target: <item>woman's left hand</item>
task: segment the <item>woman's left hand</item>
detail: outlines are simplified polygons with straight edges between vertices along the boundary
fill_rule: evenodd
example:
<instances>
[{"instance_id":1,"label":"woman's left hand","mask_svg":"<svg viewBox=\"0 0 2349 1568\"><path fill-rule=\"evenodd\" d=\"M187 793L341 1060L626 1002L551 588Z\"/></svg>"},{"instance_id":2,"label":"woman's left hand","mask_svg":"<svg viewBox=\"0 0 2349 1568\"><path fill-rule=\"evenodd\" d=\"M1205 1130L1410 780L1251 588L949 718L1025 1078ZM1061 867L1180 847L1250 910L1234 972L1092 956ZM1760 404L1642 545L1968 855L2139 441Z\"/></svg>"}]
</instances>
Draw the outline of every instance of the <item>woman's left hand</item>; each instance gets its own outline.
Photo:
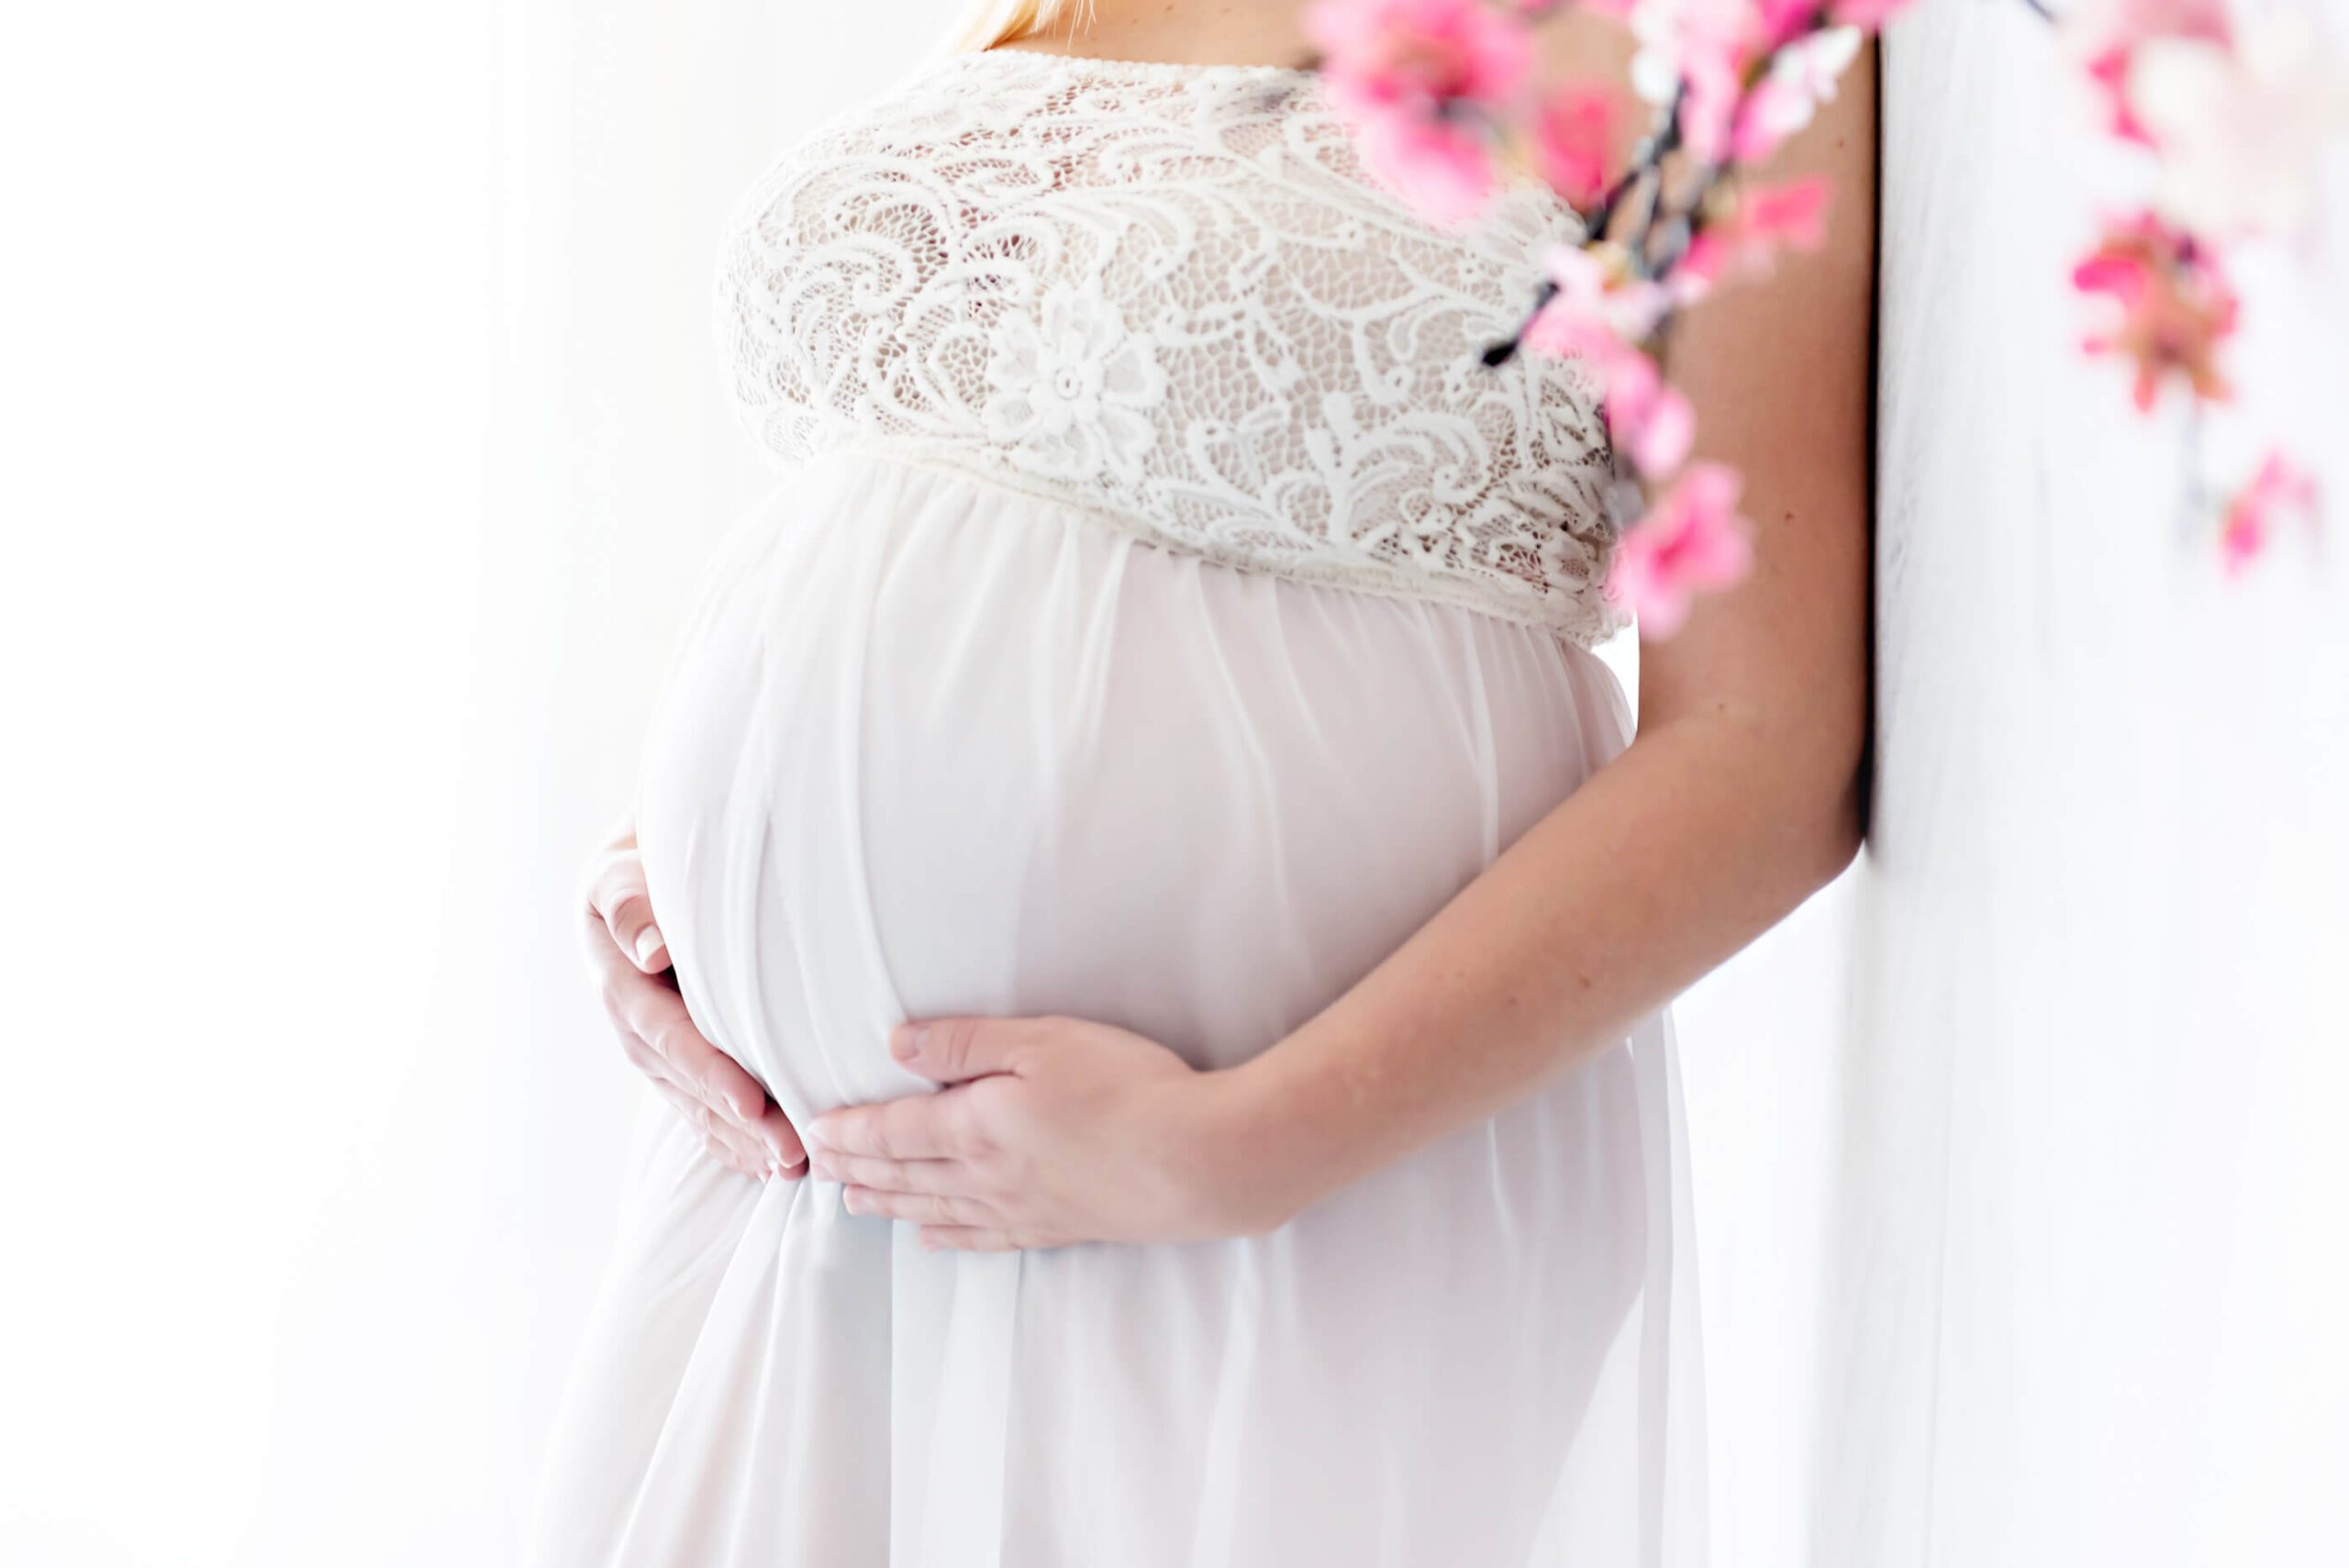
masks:
<instances>
[{"instance_id":1,"label":"woman's left hand","mask_svg":"<svg viewBox=\"0 0 2349 1568\"><path fill-rule=\"evenodd\" d=\"M1233 1072L1199 1072L1162 1045L1122 1029L1076 1018L947 1017L898 1026L890 1036L891 1053L905 1066L944 1085L940 1091L827 1112L802 1129L815 1177L841 1182L849 1211L916 1222L924 1246L986 1251L1048 1247L1085 1240L1175 1241L1262 1233L1288 1217L1272 1185L1252 1174L1240 1144L1247 1120L1244 1086Z\"/></svg>"}]
</instances>

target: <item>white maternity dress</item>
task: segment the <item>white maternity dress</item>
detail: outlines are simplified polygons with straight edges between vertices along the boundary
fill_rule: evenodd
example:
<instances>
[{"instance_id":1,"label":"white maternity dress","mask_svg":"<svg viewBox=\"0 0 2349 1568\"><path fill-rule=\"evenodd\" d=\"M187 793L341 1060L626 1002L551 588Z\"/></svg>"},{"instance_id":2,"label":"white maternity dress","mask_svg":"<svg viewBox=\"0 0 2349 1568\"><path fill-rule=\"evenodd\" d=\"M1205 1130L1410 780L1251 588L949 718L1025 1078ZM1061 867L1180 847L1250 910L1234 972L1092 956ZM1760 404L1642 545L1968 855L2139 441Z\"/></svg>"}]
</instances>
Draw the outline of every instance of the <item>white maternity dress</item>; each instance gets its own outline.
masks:
<instances>
[{"instance_id":1,"label":"white maternity dress","mask_svg":"<svg viewBox=\"0 0 2349 1568\"><path fill-rule=\"evenodd\" d=\"M694 1018L798 1118L927 1088L885 1054L893 1023L935 1013L1074 1014L1128 1026L1211 1068L1261 1052L1350 986L1628 740L1625 701L1589 646L1619 622L1603 596L1605 444L1579 365L1478 358L1519 322L1542 249L1576 232L1575 215L1525 181L1464 233L1433 230L1370 183L1313 77L1286 69L1074 61L1016 50L934 59L781 157L736 208L718 266L718 317L743 417L784 470L719 553L651 734L638 824L651 894ZM1702 1557L1704 1491L1683 1138L1668 1020L1660 1015L1532 1099L1400 1162L1260 1239L985 1255L923 1251L912 1226L846 1214L835 1183L750 1180L719 1166L650 1094L617 1251L556 1431L529 1544L535 1564L740 1568L1680 1568Z\"/></svg>"}]
</instances>

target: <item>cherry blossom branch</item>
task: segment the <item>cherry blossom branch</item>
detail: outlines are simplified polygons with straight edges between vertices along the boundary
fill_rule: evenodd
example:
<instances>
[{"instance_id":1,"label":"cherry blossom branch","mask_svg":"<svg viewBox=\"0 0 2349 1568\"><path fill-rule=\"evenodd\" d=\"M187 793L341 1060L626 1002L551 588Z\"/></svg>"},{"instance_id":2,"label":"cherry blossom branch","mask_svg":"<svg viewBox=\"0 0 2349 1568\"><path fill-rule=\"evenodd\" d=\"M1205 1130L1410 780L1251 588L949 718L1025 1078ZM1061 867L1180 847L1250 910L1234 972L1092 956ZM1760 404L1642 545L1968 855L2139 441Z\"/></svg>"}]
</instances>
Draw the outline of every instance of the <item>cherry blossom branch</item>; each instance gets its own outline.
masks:
<instances>
[{"instance_id":1,"label":"cherry blossom branch","mask_svg":"<svg viewBox=\"0 0 2349 1568\"><path fill-rule=\"evenodd\" d=\"M1526 350L1575 360L1594 373L1615 465L1608 508L1620 531L1609 588L1654 637L1671 634L1698 595L1736 582L1750 562L1750 525L1735 513L1739 477L1724 465L1690 461L1694 413L1662 374L1662 344L1673 320L1722 285L1766 272L1782 251L1818 246L1830 192L1818 180L1764 184L1754 173L1829 98L1866 37L1895 18L1910 0L1574 0L1581 8L1627 26L1642 42L1631 81L1656 117L1623 168L1611 169L1615 99L1592 84L1531 82L1531 30L1564 13L1568 0L1320 0L1308 14L1326 87L1353 119L1366 164L1434 222L1470 222L1497 188L1504 163L1528 165L1586 218L1579 243L1553 250L1519 328L1483 354L1497 368ZM2267 139L2260 167L2305 174L2310 150L2341 127L2343 101L2321 50L2252 48L2222 0L2084 0L2065 17L2023 0L2052 25L2107 106L2110 133L2169 159L2177 186L2163 209L2114 218L2073 278L2081 292L2106 297L2118 320L2085 348L2131 361L2141 408L2176 394L2188 399L2192 516L2212 511L2199 461L2200 409L2231 395L2216 357L2238 314L2215 236L2263 232L2275 212L2176 215L2190 206L2244 208L2246 183L2212 144L2254 138L2283 105L2293 134ZM2277 453L2219 516L2222 559L2235 571L2261 551L2279 510L2315 511L2313 483Z\"/></svg>"}]
</instances>

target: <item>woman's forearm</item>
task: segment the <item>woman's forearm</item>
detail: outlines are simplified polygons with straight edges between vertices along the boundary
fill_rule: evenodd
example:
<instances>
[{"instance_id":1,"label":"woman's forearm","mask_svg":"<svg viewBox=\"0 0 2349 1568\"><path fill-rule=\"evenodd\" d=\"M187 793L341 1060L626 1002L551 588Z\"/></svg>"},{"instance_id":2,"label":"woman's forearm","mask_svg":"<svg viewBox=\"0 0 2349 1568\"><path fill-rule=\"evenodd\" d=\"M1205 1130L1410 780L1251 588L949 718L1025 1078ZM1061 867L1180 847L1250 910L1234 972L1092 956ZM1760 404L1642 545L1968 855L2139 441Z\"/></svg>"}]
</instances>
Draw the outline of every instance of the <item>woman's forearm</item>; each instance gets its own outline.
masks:
<instances>
[{"instance_id":1,"label":"woman's forearm","mask_svg":"<svg viewBox=\"0 0 2349 1568\"><path fill-rule=\"evenodd\" d=\"M1806 733L1719 709L1677 719L1642 737L1522 836L1365 978L1264 1054L1232 1071L1237 1169L1274 1222L1419 1148L1498 1112L1615 1040L1787 913L1846 865L1859 844L1857 722L1805 726Z\"/></svg>"}]
</instances>

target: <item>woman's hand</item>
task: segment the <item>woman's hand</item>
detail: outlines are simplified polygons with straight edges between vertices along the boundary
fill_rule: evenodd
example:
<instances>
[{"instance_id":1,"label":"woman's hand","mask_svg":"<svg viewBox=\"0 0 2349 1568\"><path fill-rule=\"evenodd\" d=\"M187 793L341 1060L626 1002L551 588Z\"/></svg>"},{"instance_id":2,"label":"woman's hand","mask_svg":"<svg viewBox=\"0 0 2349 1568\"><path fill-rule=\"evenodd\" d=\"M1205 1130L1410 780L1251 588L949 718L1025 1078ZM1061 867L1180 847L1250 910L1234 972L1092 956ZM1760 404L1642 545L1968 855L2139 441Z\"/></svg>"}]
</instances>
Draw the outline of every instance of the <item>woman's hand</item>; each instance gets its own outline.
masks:
<instances>
[{"instance_id":1,"label":"woman's hand","mask_svg":"<svg viewBox=\"0 0 2349 1568\"><path fill-rule=\"evenodd\" d=\"M1244 1084L1236 1073L1197 1071L1166 1048L1119 1028L1063 1017L996 1018L954 1017L901 1025L890 1035L891 1052L907 1067L946 1086L937 1092L827 1112L806 1129L814 1174L843 1183L849 1211L918 1222L923 1246L981 1251L1047 1247L1085 1240L1178 1241L1264 1232L1295 1211L1284 1195L1255 1176L1242 1144L1252 1120Z\"/></svg>"},{"instance_id":2,"label":"woman's hand","mask_svg":"<svg viewBox=\"0 0 2349 1568\"><path fill-rule=\"evenodd\" d=\"M586 884L584 940L598 994L631 1062L699 1132L713 1157L734 1170L754 1177L795 1177L804 1173L806 1152L783 1111L768 1103L763 1088L739 1063L711 1044L694 1025L678 990L664 940L655 922L632 830L598 855Z\"/></svg>"}]
</instances>

